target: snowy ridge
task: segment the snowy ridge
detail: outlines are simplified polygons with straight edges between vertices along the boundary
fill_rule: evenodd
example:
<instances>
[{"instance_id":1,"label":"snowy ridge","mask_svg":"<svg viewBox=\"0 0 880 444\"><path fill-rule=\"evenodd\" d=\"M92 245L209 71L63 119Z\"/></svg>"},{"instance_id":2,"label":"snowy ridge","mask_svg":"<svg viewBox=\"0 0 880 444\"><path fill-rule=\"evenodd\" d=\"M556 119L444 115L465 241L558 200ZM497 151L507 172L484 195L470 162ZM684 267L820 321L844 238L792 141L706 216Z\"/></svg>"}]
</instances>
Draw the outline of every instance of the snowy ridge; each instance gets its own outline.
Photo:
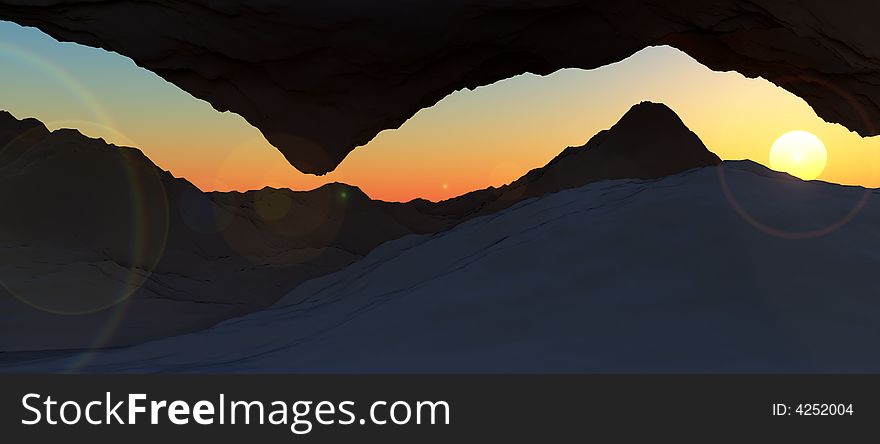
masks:
<instances>
[{"instance_id":1,"label":"snowy ridge","mask_svg":"<svg viewBox=\"0 0 880 444\"><path fill-rule=\"evenodd\" d=\"M833 223L875 191L816 182L804 182L745 161L697 169L660 179L604 181L526 201L494 215L473 219L441 234L409 236L384 244L344 270L303 283L271 308L224 322L205 331L89 355L7 356L3 371L183 372L701 372L880 371L880 299L875 269L880 262L880 203L871 198L848 224L825 236L797 240L774 236L747 222L733 209L720 184L725 183L738 204L756 219L785 232L809 231Z\"/></svg>"}]
</instances>

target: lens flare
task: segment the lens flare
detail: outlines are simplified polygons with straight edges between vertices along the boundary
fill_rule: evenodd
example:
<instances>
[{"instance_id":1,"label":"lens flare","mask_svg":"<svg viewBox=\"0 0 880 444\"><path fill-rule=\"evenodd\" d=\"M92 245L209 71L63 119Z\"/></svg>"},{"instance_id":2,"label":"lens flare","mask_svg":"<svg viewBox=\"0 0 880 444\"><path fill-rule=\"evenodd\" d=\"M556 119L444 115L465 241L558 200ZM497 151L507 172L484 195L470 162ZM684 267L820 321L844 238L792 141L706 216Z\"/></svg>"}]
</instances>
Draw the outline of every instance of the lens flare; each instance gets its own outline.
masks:
<instances>
[{"instance_id":1,"label":"lens flare","mask_svg":"<svg viewBox=\"0 0 880 444\"><path fill-rule=\"evenodd\" d=\"M15 46L0 42L0 58L6 63L12 63L12 59L32 67L38 72L49 76L57 81L91 112L97 124L106 128L114 128L113 120L101 104L79 80L62 67L39 55Z\"/></svg>"},{"instance_id":2,"label":"lens flare","mask_svg":"<svg viewBox=\"0 0 880 444\"><path fill-rule=\"evenodd\" d=\"M0 150L18 144L20 152L13 163L4 165L12 169L0 178L0 200L23 217L14 219L24 223L5 225L0 241L3 245L0 269L0 285L15 298L35 309L58 315L73 316L89 315L108 310L103 322L94 324L93 338L77 365L93 350L105 346L113 335L125 314L131 296L145 284L155 270L164 251L168 233L168 205L160 171L151 164L139 150L106 145L90 153L88 158L95 170L77 167L82 151L82 136L69 131L57 131L45 137L40 127L18 135ZM107 190L105 182L90 180L91 175L98 175L116 185ZM100 122L81 122L92 126L109 128ZM55 179L49 184L43 178L45 172ZM31 174L34 168L39 168L39 174Z\"/></svg>"}]
</instances>

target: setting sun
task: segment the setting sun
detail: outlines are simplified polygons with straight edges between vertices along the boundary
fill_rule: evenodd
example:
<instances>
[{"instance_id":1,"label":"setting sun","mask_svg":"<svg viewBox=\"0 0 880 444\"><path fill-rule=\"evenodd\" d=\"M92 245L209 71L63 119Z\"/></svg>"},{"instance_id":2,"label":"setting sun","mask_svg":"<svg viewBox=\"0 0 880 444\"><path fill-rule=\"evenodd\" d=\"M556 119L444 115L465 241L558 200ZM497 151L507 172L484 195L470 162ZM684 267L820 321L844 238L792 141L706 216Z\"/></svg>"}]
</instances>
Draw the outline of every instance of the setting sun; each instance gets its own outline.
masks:
<instances>
[{"instance_id":1,"label":"setting sun","mask_svg":"<svg viewBox=\"0 0 880 444\"><path fill-rule=\"evenodd\" d=\"M796 177L806 180L816 179L825 169L827 158L827 153L824 143L815 135L809 132L800 130L788 132L782 135L773 143L770 153L770 165L773 169L791 174Z\"/></svg>"}]
</instances>

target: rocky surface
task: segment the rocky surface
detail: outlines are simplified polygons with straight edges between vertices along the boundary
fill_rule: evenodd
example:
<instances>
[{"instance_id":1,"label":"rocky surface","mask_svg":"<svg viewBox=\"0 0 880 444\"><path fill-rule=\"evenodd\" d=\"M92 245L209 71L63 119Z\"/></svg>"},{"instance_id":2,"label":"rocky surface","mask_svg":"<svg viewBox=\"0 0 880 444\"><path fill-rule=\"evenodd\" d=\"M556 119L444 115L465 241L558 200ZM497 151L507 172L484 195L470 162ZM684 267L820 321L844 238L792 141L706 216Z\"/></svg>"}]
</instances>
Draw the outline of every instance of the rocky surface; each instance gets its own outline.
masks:
<instances>
[{"instance_id":1,"label":"rocky surface","mask_svg":"<svg viewBox=\"0 0 880 444\"><path fill-rule=\"evenodd\" d=\"M876 191L796 179L747 161L729 162L652 180L615 180L598 182L519 203L492 216L476 218L439 235L410 236L383 244L362 260L341 271L303 284L269 309L224 322L208 330L123 349L102 351L83 361L79 355L9 356L0 371L169 372L379 372L503 372L880 372L880 301L877 297L880 206ZM862 201L867 193L873 196L853 219L824 236L794 239L768 234L734 212L730 196L755 219L778 230L797 234L832 225Z\"/></svg>"},{"instance_id":2,"label":"rocky surface","mask_svg":"<svg viewBox=\"0 0 880 444\"><path fill-rule=\"evenodd\" d=\"M722 161L704 145L697 135L690 131L675 112L662 103L643 102L632 107L614 126L595 135L583 146L567 148L543 167L532 170L512 183L499 187L474 191L458 197L435 203L423 200L415 200L404 204L384 203L386 210L415 233L430 233L445 230L471 218L494 213L512 206L521 201L603 180L626 178L655 179L695 168L717 165Z\"/></svg>"},{"instance_id":3,"label":"rocky surface","mask_svg":"<svg viewBox=\"0 0 880 444\"><path fill-rule=\"evenodd\" d=\"M736 70L748 76L762 76L805 99L824 120L841 123L863 135L877 134L880 117L880 46L875 33L880 4L868 1L780 0L414 0L292 2L273 0L110 1L106 0L0 0L0 18L39 28L56 38L104 48L121 53L220 110L236 111L254 125L300 170L312 173L330 172L354 147L364 144L382 130L397 127L416 112L460 88L473 88L525 72L546 74L565 67L593 68L615 62L648 45L668 44L681 49L714 70Z\"/></svg>"},{"instance_id":4,"label":"rocky surface","mask_svg":"<svg viewBox=\"0 0 880 444\"><path fill-rule=\"evenodd\" d=\"M205 328L221 320L265 308L301 282L345 267L385 241L411 233L355 187L334 183L309 192L267 189L245 193L203 193L188 182L159 169L137 149L110 146L102 140L88 138L73 130L49 131L35 119L19 121L7 113L0 114L0 266L0 351L88 348L124 345Z\"/></svg>"},{"instance_id":5,"label":"rocky surface","mask_svg":"<svg viewBox=\"0 0 880 444\"><path fill-rule=\"evenodd\" d=\"M361 258L384 242L416 233L433 233L446 230L474 217L494 213L528 199L608 178L655 178L720 162L665 104L644 103L634 106L614 127L595 136L583 147L569 148L545 166L502 188L477 191L445 202L390 203L372 200L356 187L333 183L305 193L268 188L244 193L206 193L160 169L136 149L116 147L71 130L48 131L38 120L20 120L0 112L0 233L0 351L25 351L118 346L203 329L223 320L264 309L304 281L339 270Z\"/></svg>"}]
</instances>

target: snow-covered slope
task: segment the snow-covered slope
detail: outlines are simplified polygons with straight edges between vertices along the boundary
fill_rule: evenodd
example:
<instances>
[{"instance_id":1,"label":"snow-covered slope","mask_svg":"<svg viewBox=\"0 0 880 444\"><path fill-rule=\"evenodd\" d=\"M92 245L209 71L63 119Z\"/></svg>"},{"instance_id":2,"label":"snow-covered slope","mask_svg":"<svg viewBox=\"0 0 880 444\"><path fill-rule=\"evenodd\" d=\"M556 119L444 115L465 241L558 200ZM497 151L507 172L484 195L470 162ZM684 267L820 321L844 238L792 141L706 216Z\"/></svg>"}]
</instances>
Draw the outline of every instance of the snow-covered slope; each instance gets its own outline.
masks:
<instances>
[{"instance_id":1,"label":"snow-covered slope","mask_svg":"<svg viewBox=\"0 0 880 444\"><path fill-rule=\"evenodd\" d=\"M311 371L351 372L714 371L880 371L880 208L874 191L794 179L748 162L725 162L719 167L705 167L661 179L605 181L523 202L498 214L474 219L442 234L405 237L380 246L364 259L339 272L302 284L272 308L222 323L206 331L93 354L29 356L12 354L1 358L6 371L262 372ZM866 205L847 223L819 237L795 235L832 226L862 203ZM754 219L750 224L731 201Z\"/></svg>"}]
</instances>

